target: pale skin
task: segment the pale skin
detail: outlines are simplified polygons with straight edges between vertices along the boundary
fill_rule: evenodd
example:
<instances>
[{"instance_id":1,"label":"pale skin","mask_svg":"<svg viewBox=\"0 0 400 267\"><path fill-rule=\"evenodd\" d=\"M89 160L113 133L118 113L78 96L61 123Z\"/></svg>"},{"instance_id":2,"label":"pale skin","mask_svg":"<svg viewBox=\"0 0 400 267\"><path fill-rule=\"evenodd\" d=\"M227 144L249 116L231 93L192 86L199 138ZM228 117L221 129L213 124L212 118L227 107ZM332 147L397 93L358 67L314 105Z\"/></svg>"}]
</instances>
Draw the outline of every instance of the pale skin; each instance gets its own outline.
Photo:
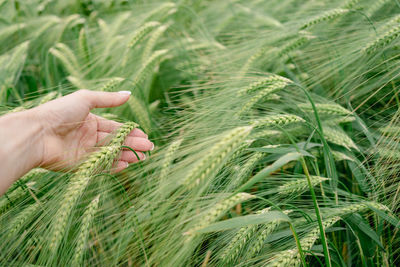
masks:
<instances>
[{"instance_id":1,"label":"pale skin","mask_svg":"<svg viewBox=\"0 0 400 267\"><path fill-rule=\"evenodd\" d=\"M1 142L0 153L0 195L4 194L12 183L35 167L40 167L56 171L69 170L82 160L100 144L104 143L107 138L120 127L121 123L105 119L90 112L94 108L118 107L128 101L130 93L125 91L117 92L102 92L81 90L49 102L32 109L7 115L0 117L0 138ZM148 140L148 136L140 129L133 129L125 141L125 145L135 150L142 161L146 158L144 152L154 149L154 144ZM121 154L119 159L114 163L114 172L118 172L128 167L128 164L139 161L136 156L131 150L124 150Z\"/></svg>"}]
</instances>

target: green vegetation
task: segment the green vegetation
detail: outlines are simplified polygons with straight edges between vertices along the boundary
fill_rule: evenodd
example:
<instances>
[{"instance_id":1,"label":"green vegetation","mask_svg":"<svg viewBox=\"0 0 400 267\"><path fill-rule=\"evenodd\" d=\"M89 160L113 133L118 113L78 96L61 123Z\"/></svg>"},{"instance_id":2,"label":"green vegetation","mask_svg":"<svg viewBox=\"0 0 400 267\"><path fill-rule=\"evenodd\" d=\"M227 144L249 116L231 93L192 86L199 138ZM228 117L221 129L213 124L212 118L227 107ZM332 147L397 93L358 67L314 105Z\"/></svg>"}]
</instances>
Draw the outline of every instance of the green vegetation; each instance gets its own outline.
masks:
<instances>
[{"instance_id":1,"label":"green vegetation","mask_svg":"<svg viewBox=\"0 0 400 267\"><path fill-rule=\"evenodd\" d=\"M380 0L320 0L316 1L288 0L180 0L168 2L115 0L8 0L0 0L0 115L28 109L80 89L111 91L129 90L133 93L128 103L118 108L93 111L99 115L125 123L101 150L94 153L73 172L55 172L36 168L16 182L0 200L0 266L396 266L400 265L399 207L400 139L400 77L400 2ZM147 160L130 166L118 175L109 172L126 136L137 123L157 146Z\"/></svg>"}]
</instances>

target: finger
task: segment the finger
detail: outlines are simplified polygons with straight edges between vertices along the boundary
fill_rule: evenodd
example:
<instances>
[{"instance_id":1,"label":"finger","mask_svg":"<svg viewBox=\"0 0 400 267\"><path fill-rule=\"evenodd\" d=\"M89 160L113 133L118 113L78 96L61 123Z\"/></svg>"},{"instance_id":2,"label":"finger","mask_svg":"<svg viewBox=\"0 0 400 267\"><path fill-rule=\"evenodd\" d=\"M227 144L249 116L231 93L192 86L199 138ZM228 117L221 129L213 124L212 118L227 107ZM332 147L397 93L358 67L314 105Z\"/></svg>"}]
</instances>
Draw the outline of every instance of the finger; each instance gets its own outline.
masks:
<instances>
[{"instance_id":1,"label":"finger","mask_svg":"<svg viewBox=\"0 0 400 267\"><path fill-rule=\"evenodd\" d=\"M103 132L110 133L115 131L121 127L122 125L122 123L106 119L96 115L94 115L97 121L97 128L99 132ZM134 128L129 135L130 136L137 137L148 138L148 136L141 130L137 128Z\"/></svg>"},{"instance_id":2,"label":"finger","mask_svg":"<svg viewBox=\"0 0 400 267\"><path fill-rule=\"evenodd\" d=\"M125 140L125 141L124 145L131 147L133 150L138 151L147 151L152 150L154 149L154 145L152 142L145 138L138 137L134 137L128 136Z\"/></svg>"},{"instance_id":3,"label":"finger","mask_svg":"<svg viewBox=\"0 0 400 267\"><path fill-rule=\"evenodd\" d=\"M110 92L93 91L87 90L80 90L76 93L74 93L83 98L88 102L89 106L90 109L97 108L101 108L114 107L119 106L123 104L128 100L131 93L130 91Z\"/></svg>"},{"instance_id":4,"label":"finger","mask_svg":"<svg viewBox=\"0 0 400 267\"><path fill-rule=\"evenodd\" d=\"M112 139L114 135L112 133L102 132L97 132L97 138L96 143L99 145L105 145ZM134 138L132 137L139 138L148 140L147 138L137 137L136 135L137 133L134 128L133 132L134 136L130 136L132 135L132 131L131 134L126 138ZM141 150L139 151L143 151L145 150ZM149 142L151 143L150 140Z\"/></svg>"},{"instance_id":5,"label":"finger","mask_svg":"<svg viewBox=\"0 0 400 267\"><path fill-rule=\"evenodd\" d=\"M114 168L112 169L112 173L116 173L121 171L125 169L129 166L128 162L124 161L118 161L118 162Z\"/></svg>"},{"instance_id":6,"label":"finger","mask_svg":"<svg viewBox=\"0 0 400 267\"><path fill-rule=\"evenodd\" d=\"M134 163L139 161L137 157L132 151L127 150L122 152L119 160L121 161L125 161L129 163ZM144 160L146 159L146 155L144 153L140 152L136 152L139 157L140 160Z\"/></svg>"}]
</instances>

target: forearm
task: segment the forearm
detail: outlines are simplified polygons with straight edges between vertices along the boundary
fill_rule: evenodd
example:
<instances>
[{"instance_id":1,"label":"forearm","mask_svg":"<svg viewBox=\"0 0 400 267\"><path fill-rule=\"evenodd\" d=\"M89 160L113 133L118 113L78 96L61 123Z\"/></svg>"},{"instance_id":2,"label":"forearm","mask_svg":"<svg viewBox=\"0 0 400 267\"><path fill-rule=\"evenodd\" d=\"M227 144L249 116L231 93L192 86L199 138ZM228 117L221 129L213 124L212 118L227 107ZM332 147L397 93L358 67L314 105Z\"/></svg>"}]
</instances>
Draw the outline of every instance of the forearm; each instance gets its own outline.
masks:
<instances>
[{"instance_id":1,"label":"forearm","mask_svg":"<svg viewBox=\"0 0 400 267\"><path fill-rule=\"evenodd\" d=\"M11 184L30 170L40 164L41 146L40 144L42 139L43 131L40 121L36 117L34 111L28 111L19 112L10 114L0 117L0 195L4 194Z\"/></svg>"}]
</instances>

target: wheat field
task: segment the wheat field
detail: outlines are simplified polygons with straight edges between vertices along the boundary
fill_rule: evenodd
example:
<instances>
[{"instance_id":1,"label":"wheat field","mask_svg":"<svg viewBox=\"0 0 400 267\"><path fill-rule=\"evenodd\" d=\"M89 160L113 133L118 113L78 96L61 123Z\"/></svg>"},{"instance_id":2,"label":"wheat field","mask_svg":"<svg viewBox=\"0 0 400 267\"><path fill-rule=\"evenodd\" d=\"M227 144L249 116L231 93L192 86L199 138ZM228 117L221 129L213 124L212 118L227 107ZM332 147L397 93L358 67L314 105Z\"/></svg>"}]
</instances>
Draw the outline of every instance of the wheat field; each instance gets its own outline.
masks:
<instances>
[{"instance_id":1,"label":"wheat field","mask_svg":"<svg viewBox=\"0 0 400 267\"><path fill-rule=\"evenodd\" d=\"M131 91L130 101L119 108L96 109L94 114L124 123L107 141L74 169L56 172L41 168L34 169L19 179L0 199L0 266L334 266L400 266L399 210L400 206L400 97L400 2L396 0L180 0L172 1L116 0L0 0L0 115L26 110L82 89L112 92ZM112 172L114 162L121 152L126 135L134 128L141 128L155 144L155 151L148 152L145 160L131 165L120 173Z\"/></svg>"}]
</instances>

